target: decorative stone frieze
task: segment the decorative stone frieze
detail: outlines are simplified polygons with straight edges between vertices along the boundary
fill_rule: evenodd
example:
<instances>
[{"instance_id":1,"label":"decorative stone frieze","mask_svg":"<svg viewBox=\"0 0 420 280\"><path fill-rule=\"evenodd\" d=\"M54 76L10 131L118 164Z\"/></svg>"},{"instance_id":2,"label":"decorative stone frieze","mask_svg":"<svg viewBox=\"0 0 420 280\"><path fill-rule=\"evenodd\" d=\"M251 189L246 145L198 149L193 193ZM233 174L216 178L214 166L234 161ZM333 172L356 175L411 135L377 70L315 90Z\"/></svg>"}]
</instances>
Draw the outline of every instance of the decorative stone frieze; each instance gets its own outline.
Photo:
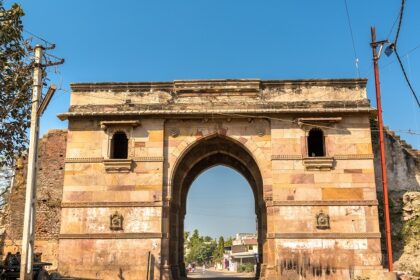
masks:
<instances>
[{"instance_id":1,"label":"decorative stone frieze","mask_svg":"<svg viewBox=\"0 0 420 280\"><path fill-rule=\"evenodd\" d=\"M129 233L121 232L117 232L115 233L92 233L70 234L60 234L60 239L155 239L162 238L162 233L152 232Z\"/></svg>"},{"instance_id":2,"label":"decorative stone frieze","mask_svg":"<svg viewBox=\"0 0 420 280\"><path fill-rule=\"evenodd\" d=\"M381 234L378 232L372 232L350 233L344 233L322 232L295 232L291 233L267 233L267 239L298 239L296 240L303 239L377 239L381 237Z\"/></svg>"}]
</instances>

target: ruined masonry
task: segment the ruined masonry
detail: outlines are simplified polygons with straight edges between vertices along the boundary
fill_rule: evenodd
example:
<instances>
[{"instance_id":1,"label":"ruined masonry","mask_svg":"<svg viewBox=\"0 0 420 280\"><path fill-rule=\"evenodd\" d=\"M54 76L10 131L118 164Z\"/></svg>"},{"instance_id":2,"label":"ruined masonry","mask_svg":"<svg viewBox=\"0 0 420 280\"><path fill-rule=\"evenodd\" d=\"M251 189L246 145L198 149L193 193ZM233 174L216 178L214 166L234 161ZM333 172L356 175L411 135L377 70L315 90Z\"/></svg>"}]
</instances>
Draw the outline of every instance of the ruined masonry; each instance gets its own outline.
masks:
<instances>
[{"instance_id":1,"label":"ruined masonry","mask_svg":"<svg viewBox=\"0 0 420 280\"><path fill-rule=\"evenodd\" d=\"M107 279L180 279L184 278L183 245L183 227L188 189L196 177L209 167L220 164L232 167L247 179L254 193L258 228L259 264L257 268L258 279L353 279L357 277L384 279L389 276L382 267L381 237L378 219L378 205L372 144L370 119L375 118L375 109L371 108L366 95L366 79L338 79L334 80L211 80L137 83L94 83L72 84L71 105L68 112L58 115L63 120L69 120L68 131L51 133L45 137L56 137L62 145L59 154L39 171L42 188L38 189L38 209L44 209L51 217L40 218L55 221L52 227L50 251L44 249L41 225L37 232L37 245L43 253L43 260L53 261L62 275ZM47 167L55 172L49 183L44 172ZM409 172L417 174L417 157ZM13 249L6 239L4 251Z\"/></svg>"}]
</instances>

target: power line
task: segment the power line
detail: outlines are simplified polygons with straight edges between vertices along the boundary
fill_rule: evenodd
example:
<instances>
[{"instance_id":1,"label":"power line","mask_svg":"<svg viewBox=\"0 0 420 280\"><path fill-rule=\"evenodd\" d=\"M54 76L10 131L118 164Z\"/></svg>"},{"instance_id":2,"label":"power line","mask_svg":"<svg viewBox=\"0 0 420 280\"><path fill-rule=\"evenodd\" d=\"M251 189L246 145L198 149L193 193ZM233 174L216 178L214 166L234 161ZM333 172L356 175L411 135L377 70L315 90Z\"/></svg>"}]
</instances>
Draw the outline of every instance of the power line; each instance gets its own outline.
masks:
<instances>
[{"instance_id":1,"label":"power line","mask_svg":"<svg viewBox=\"0 0 420 280\"><path fill-rule=\"evenodd\" d=\"M404 13L405 0L402 0L401 5L399 20L396 36L394 41L389 47L393 49L395 52L397 59L398 62L403 73L403 75L410 89L412 94L416 101L419 108L420 108L420 103L418 98L410 81L406 72L403 64L398 52L397 48L397 44L402 24L402 21Z\"/></svg>"},{"instance_id":2,"label":"power line","mask_svg":"<svg viewBox=\"0 0 420 280\"><path fill-rule=\"evenodd\" d=\"M355 46L355 44L353 32L351 24L350 16L348 8L347 0L344 0L347 17L348 24L351 37L353 50L355 58L355 63L358 76L359 77L360 77L360 73L358 63L359 62Z\"/></svg>"},{"instance_id":3,"label":"power line","mask_svg":"<svg viewBox=\"0 0 420 280\"><path fill-rule=\"evenodd\" d=\"M386 38L390 39L389 38L397 22L400 17L400 12L399 12L393 23L389 32Z\"/></svg>"},{"instance_id":4,"label":"power line","mask_svg":"<svg viewBox=\"0 0 420 280\"><path fill-rule=\"evenodd\" d=\"M401 28L402 22L404 11L405 0L402 0L401 5L401 7L399 17L399 22L396 35L394 42L395 47L396 47L400 32Z\"/></svg>"},{"instance_id":5,"label":"power line","mask_svg":"<svg viewBox=\"0 0 420 280\"><path fill-rule=\"evenodd\" d=\"M25 29L23 29L23 31L36 38L51 46L55 45L54 44L50 42L35 34Z\"/></svg>"},{"instance_id":6,"label":"power line","mask_svg":"<svg viewBox=\"0 0 420 280\"><path fill-rule=\"evenodd\" d=\"M417 45L417 46L408 51L402 55L400 56L403 58L407 56L420 48L420 44ZM396 62L398 60L393 60L395 61L392 61L380 67L382 67L382 69L387 67L392 64Z\"/></svg>"},{"instance_id":7,"label":"power line","mask_svg":"<svg viewBox=\"0 0 420 280\"><path fill-rule=\"evenodd\" d=\"M420 107L420 103L418 98L410 82L403 65L399 55L397 49L395 49L395 53L400 66L403 73L405 79L411 91L411 92L417 103L418 107Z\"/></svg>"}]
</instances>

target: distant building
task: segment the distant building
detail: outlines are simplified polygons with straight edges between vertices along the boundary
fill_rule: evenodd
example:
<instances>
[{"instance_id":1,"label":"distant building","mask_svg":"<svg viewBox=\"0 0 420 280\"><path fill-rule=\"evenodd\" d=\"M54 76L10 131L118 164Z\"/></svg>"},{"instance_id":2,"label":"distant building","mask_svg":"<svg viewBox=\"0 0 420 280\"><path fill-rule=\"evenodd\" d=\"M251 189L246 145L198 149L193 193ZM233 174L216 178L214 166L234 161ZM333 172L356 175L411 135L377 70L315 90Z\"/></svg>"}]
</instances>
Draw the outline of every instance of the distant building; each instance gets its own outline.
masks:
<instances>
[{"instance_id":1,"label":"distant building","mask_svg":"<svg viewBox=\"0 0 420 280\"><path fill-rule=\"evenodd\" d=\"M232 243L232 246L228 247L225 247L224 261L224 268L228 269L231 271L238 271L238 265L245 264L250 264L257 265L258 247L258 243L257 234L245 233L238 233Z\"/></svg>"}]
</instances>

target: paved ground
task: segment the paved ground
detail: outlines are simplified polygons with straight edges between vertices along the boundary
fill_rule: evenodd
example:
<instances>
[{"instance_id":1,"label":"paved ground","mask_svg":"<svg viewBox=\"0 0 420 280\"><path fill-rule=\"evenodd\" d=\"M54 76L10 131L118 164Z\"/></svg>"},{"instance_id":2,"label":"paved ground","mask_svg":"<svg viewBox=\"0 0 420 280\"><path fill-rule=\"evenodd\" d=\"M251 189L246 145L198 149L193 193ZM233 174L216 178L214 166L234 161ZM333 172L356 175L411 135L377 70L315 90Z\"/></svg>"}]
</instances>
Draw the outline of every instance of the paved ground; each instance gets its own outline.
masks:
<instances>
[{"instance_id":1,"label":"paved ground","mask_svg":"<svg viewBox=\"0 0 420 280\"><path fill-rule=\"evenodd\" d=\"M207 270L203 273L201 269L199 268L196 272L192 273L188 273L188 279L210 279L214 280L218 279L219 280L231 280L235 279L246 280L254 280L253 274L247 273L237 273L222 271Z\"/></svg>"}]
</instances>

